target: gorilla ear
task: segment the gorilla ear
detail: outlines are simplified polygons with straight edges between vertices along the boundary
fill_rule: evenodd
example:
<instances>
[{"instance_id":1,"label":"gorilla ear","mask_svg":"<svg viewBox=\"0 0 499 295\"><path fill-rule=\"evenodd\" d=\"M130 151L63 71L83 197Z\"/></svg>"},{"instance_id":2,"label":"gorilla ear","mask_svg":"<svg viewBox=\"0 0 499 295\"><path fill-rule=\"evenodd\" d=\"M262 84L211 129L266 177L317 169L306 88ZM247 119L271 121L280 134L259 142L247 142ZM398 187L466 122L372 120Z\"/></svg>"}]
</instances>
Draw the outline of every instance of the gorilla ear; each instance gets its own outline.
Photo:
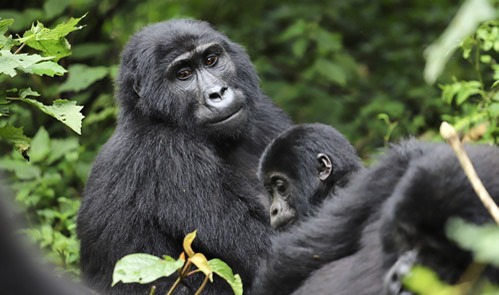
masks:
<instances>
[{"instance_id":1,"label":"gorilla ear","mask_svg":"<svg viewBox=\"0 0 499 295\"><path fill-rule=\"evenodd\" d=\"M140 94L140 85L138 85L138 82L133 84L133 89L136 94L139 98L141 97Z\"/></svg>"},{"instance_id":2,"label":"gorilla ear","mask_svg":"<svg viewBox=\"0 0 499 295\"><path fill-rule=\"evenodd\" d=\"M318 172L318 176L321 181L325 181L329 176L333 170L331 158L325 154L321 153L317 154L317 159L319 163Z\"/></svg>"}]
</instances>

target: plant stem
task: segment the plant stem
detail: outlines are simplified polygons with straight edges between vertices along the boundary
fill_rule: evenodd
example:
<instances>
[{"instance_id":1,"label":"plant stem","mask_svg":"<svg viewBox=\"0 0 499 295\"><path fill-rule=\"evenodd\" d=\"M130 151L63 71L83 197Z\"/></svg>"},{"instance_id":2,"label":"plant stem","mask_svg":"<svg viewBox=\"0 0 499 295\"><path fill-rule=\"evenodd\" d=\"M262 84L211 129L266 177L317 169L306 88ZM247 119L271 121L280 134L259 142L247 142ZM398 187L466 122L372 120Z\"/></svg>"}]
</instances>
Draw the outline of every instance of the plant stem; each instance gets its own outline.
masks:
<instances>
[{"instance_id":1,"label":"plant stem","mask_svg":"<svg viewBox=\"0 0 499 295\"><path fill-rule=\"evenodd\" d=\"M148 295L154 295L154 294L156 290L156 286L153 285L151 288L151 289Z\"/></svg>"},{"instance_id":2,"label":"plant stem","mask_svg":"<svg viewBox=\"0 0 499 295\"><path fill-rule=\"evenodd\" d=\"M443 138L450 144L454 151L461 165L473 188L485 207L493 218L496 223L499 224L499 209L479 178L475 170L471 161L465 151L458 137L457 133L451 125L446 122L443 122L440 127L440 132Z\"/></svg>"},{"instance_id":3,"label":"plant stem","mask_svg":"<svg viewBox=\"0 0 499 295\"><path fill-rule=\"evenodd\" d=\"M174 294L173 293L173 292L180 282L182 278L179 276L172 286L169 290L167 294L168 295Z\"/></svg>"},{"instance_id":4,"label":"plant stem","mask_svg":"<svg viewBox=\"0 0 499 295\"><path fill-rule=\"evenodd\" d=\"M205 287L209 279L209 276L205 276L205 278L202 284L199 289L198 289L194 295L197 295L201 294L201 293Z\"/></svg>"},{"instance_id":5,"label":"plant stem","mask_svg":"<svg viewBox=\"0 0 499 295\"><path fill-rule=\"evenodd\" d=\"M19 53L24 47L26 44L27 43L22 43L18 49L14 52L14 55Z\"/></svg>"}]
</instances>

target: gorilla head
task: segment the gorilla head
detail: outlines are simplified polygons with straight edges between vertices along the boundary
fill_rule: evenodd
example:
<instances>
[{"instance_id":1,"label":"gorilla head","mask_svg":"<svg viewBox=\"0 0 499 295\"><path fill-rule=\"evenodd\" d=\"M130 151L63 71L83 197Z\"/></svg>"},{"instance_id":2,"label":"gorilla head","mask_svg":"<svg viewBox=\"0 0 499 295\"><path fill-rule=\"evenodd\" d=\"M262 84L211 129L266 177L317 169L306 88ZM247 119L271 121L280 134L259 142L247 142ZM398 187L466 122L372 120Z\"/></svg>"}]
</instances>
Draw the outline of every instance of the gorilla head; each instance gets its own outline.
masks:
<instances>
[{"instance_id":1,"label":"gorilla head","mask_svg":"<svg viewBox=\"0 0 499 295\"><path fill-rule=\"evenodd\" d=\"M140 115L153 120L157 120L192 131L217 137L238 137L246 131L251 119L250 115L255 106L254 100L261 96L256 75L248 56L240 46L230 41L226 36L210 27L208 23L191 20L176 20L165 23L150 25L134 36L128 44L122 55L122 61L118 84L118 97L123 107L122 117L133 111L139 111L134 116Z\"/></svg>"},{"instance_id":2,"label":"gorilla head","mask_svg":"<svg viewBox=\"0 0 499 295\"><path fill-rule=\"evenodd\" d=\"M261 157L259 167L259 178L264 184L269 196L271 204L270 208L271 222L273 227L281 230L311 214L314 208L321 204L326 197L334 193L335 188L342 187L346 184L352 174L361 168L361 163L354 148L342 134L332 127L322 124L304 124L293 127L281 134L268 145Z\"/></svg>"}]
</instances>

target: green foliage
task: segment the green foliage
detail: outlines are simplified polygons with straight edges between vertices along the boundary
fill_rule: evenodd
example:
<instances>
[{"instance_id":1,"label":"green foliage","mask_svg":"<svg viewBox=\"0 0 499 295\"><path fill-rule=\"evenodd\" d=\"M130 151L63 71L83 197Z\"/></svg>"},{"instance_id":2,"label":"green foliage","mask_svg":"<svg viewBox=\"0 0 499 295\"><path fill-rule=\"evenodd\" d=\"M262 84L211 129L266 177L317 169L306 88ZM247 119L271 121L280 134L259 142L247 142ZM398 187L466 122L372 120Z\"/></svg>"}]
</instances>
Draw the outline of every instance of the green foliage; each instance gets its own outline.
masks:
<instances>
[{"instance_id":1,"label":"green foliage","mask_svg":"<svg viewBox=\"0 0 499 295\"><path fill-rule=\"evenodd\" d=\"M466 79L460 80L454 77L451 83L444 84L440 85L442 92L442 100L447 104L453 107L454 111L448 114L442 116L443 120L448 121L464 134L466 139L474 141L492 142L497 143L499 139L499 127L497 123L499 120L499 94L497 86L499 83L499 67L497 66L496 55L499 51L499 22L495 20L483 23L477 28L476 32L462 41L460 46L463 58L470 62L473 67L473 71L475 74L475 79Z\"/></svg>"},{"instance_id":2,"label":"green foliage","mask_svg":"<svg viewBox=\"0 0 499 295\"><path fill-rule=\"evenodd\" d=\"M14 78L19 73L24 73L51 77L63 75L66 71L63 67L55 63L62 57L70 55L70 46L65 36L71 32L82 28L76 26L82 18L71 18L68 22L57 25L54 29L45 28L41 23L32 26L31 30L25 32L22 38L13 39L11 35L6 36L9 28L15 21L10 19L0 21L0 30L2 37L0 56L0 73ZM47 106L37 100L27 98L27 96L40 96L40 94L28 88L14 89L1 89L0 99L6 107L2 112L2 116L9 116L9 103L20 101L31 105L64 123L79 134L83 117L80 111L82 107L76 106L74 102L61 99L55 100L53 106ZM23 129L11 126L8 121L1 122L3 130L1 139L13 144L18 151L27 158L26 152L29 147L29 141L23 133ZM30 47L41 53L19 53L26 46ZM14 46L19 46L15 52L10 52ZM8 96L17 92L17 97Z\"/></svg>"},{"instance_id":3,"label":"green foliage","mask_svg":"<svg viewBox=\"0 0 499 295\"><path fill-rule=\"evenodd\" d=\"M472 252L476 262L486 263L490 263L496 266L499 266L499 248L496 246L499 245L499 226L493 225L480 226L467 223L459 219L451 219L447 225L447 235L453 240L457 242L459 246Z\"/></svg>"},{"instance_id":4,"label":"green foliage","mask_svg":"<svg viewBox=\"0 0 499 295\"><path fill-rule=\"evenodd\" d=\"M163 259L152 255L140 253L131 254L124 257L117 262L114 269L112 286L116 285L118 282L148 284L164 277L170 276L178 271L179 275L176 281L167 294L171 294L182 279L199 272L205 273L205 280L196 293L197 294L203 290L208 280L213 282L213 273L217 274L230 285L235 295L243 295L243 289L242 280L238 274L234 275L231 269L226 263L219 259L212 259L208 261L203 254L194 252L192 248L192 243L196 236L196 231L190 233L184 238L183 245L184 251L177 260L169 256L163 256ZM191 270L192 265L196 266L198 270ZM153 294L155 289L153 288L150 294Z\"/></svg>"},{"instance_id":5,"label":"green foliage","mask_svg":"<svg viewBox=\"0 0 499 295\"><path fill-rule=\"evenodd\" d=\"M14 152L7 156L0 158L0 167L12 173L13 187L16 192L16 201L26 208L31 226L26 232L33 240L38 242L41 247L50 250L48 257L50 261L58 265L65 266L67 270L75 273L79 272L76 266L78 261L79 245L76 239L75 226L76 215L79 207L79 200L73 197L78 194L79 188L71 188L72 179L78 179L82 181L88 172L88 165L78 162L81 151L77 138L51 139L45 128L41 127L31 142L30 162L27 161Z\"/></svg>"},{"instance_id":6,"label":"green foliage","mask_svg":"<svg viewBox=\"0 0 499 295\"><path fill-rule=\"evenodd\" d=\"M137 253L135 254L131 254L124 257L117 262L113 274L113 286L119 282L128 283L135 283L148 284L160 278L170 276L183 267L185 261L181 259L176 260L168 256L164 256L163 259L152 255Z\"/></svg>"}]
</instances>

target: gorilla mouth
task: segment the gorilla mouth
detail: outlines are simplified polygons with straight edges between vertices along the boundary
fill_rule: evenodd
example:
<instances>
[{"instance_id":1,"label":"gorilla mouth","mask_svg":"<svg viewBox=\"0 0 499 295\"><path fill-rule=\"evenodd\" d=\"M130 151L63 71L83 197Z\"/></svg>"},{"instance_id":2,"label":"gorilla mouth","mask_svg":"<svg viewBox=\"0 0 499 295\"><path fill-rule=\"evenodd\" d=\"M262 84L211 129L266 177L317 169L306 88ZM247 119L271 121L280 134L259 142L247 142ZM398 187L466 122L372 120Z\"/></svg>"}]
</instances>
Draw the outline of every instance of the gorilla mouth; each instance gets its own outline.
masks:
<instances>
[{"instance_id":1,"label":"gorilla mouth","mask_svg":"<svg viewBox=\"0 0 499 295\"><path fill-rule=\"evenodd\" d=\"M238 117L242 112L243 106L241 105L236 111L221 118L220 120L208 123L211 125L216 125L223 124L232 120Z\"/></svg>"},{"instance_id":2,"label":"gorilla mouth","mask_svg":"<svg viewBox=\"0 0 499 295\"><path fill-rule=\"evenodd\" d=\"M291 218L286 220L287 219L282 220L276 224L275 224L274 228L280 231L283 231L290 227L295 221L295 218Z\"/></svg>"}]
</instances>

